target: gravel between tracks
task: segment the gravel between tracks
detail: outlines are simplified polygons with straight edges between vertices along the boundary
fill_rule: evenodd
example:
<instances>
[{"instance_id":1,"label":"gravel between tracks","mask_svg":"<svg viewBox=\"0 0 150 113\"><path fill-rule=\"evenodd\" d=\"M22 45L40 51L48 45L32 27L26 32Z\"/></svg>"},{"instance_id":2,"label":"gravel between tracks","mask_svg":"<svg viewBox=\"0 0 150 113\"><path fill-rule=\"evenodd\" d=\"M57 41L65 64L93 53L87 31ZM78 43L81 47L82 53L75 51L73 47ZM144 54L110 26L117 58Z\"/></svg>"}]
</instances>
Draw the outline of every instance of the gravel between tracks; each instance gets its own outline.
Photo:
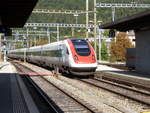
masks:
<instances>
[{"instance_id":1,"label":"gravel between tracks","mask_svg":"<svg viewBox=\"0 0 150 113\"><path fill-rule=\"evenodd\" d=\"M120 109L120 111L116 109L117 107L118 106L123 108L121 109L125 109L124 113L138 113L145 110L144 109L144 108L148 108L148 106L141 104L140 104L136 102L115 94L109 92L102 89L94 88L92 88L88 85L84 83L82 83L77 80L71 79L61 76L58 77L58 78L51 76L44 76L46 79L60 87L62 89L68 90L67 91L72 93L85 101L88 102L96 108L104 113L122 113ZM36 71L38 70L40 72L49 72L46 69L40 68L37 66L36 66L29 64L26 63L25 65L30 67L31 68ZM110 107L111 105L116 106L116 108ZM74 92L76 93L73 93Z\"/></svg>"},{"instance_id":2,"label":"gravel between tracks","mask_svg":"<svg viewBox=\"0 0 150 113\"><path fill-rule=\"evenodd\" d=\"M37 77L32 77L32 78L41 89L45 92L46 92L47 95L59 106L64 113L92 113L86 110L88 109L85 109L85 108L78 105L79 104L75 102L67 96L52 85L50 84L48 84L48 82L41 78Z\"/></svg>"}]
</instances>

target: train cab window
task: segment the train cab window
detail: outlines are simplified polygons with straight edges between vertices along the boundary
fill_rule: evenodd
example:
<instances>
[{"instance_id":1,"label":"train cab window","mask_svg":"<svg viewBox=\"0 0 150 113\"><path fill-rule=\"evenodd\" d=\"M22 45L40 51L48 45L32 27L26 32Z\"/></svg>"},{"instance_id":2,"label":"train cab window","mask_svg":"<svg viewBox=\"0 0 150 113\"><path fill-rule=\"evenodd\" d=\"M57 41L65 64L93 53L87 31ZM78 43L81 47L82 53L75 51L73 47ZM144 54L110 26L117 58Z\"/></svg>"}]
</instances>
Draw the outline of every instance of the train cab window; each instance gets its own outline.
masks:
<instances>
[{"instance_id":1,"label":"train cab window","mask_svg":"<svg viewBox=\"0 0 150 113\"><path fill-rule=\"evenodd\" d=\"M83 56L89 56L91 52L88 44L85 40L81 39L73 39L71 40L78 55Z\"/></svg>"}]
</instances>

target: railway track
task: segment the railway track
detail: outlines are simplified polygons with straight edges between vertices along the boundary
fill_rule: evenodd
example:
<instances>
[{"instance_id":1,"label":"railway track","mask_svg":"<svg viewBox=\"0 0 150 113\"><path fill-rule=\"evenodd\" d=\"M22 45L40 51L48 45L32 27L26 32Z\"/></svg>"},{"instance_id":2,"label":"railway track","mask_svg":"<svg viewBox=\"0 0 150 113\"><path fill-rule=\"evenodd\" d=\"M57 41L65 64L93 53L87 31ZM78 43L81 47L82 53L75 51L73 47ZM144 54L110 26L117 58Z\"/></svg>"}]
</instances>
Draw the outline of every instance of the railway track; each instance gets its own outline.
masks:
<instances>
[{"instance_id":1,"label":"railway track","mask_svg":"<svg viewBox=\"0 0 150 113\"><path fill-rule=\"evenodd\" d=\"M150 105L148 100L149 100L150 97L149 96L150 92L140 91L134 88L127 85L128 86L126 86L122 84L118 84L114 83L111 81L101 80L103 81L99 80L90 78L91 79L82 79L82 81L79 80L79 82L86 84L89 84L92 89L93 85L96 89L99 88L107 90L114 93L118 95L118 94L127 98L130 98L130 100L136 100L137 102L142 104L143 102L146 105ZM102 99L102 102L107 105L113 108L117 109L123 113L134 113L131 110L120 105L116 105L111 103L112 102L106 101ZM50 80L44 79L48 77L43 76L38 76L38 72L37 74L37 77L34 76L34 77L31 76L32 79L36 79L34 81L44 81L49 83L47 84L50 84L49 81ZM94 108L91 107L94 107L90 105L82 100L79 101L79 102L87 106L89 106L88 108L92 109L91 110L91 112L97 112L99 111ZM73 97L75 96L71 94L66 91L68 90L64 91L64 93L67 93L72 96L71 97L76 99L77 100L82 99L79 97L80 98L76 97ZM35 68L32 69L34 70L29 69L27 67L28 67L28 64L27 66L26 68L27 68L27 72L34 72L32 71L37 69ZM41 83L43 82L39 83L38 82L35 84L39 84L37 85L45 87L49 85L46 85L45 86ZM145 106L144 109L149 109L149 107L147 106ZM119 86L118 85L122 87L120 89L115 86ZM51 84L54 88L55 83L51 82L54 84ZM65 90L63 88L58 86L61 91L61 89ZM59 76L59 78L61 81L63 79L60 79L61 78L63 78ZM32 68L32 66L33 65L29 65L30 68ZM75 112L80 111L80 112L83 110L78 110ZM135 91L129 91L133 89ZM145 93L146 95L148 97L145 97ZM55 95L55 93L51 94L54 95ZM44 71L43 69L44 73L46 70ZM48 96L51 97L51 95ZM66 111L65 108L64 111ZM63 81L66 82L68 81ZM57 83L56 86L57 88ZM46 88L45 91L47 90ZM134 92L137 91L136 93ZM59 98L58 101L59 103ZM35 71L34 73L36 73ZM43 87L42 89L44 89ZM39 71L40 73L40 70ZM87 82L84 82L85 81ZM127 89L129 90L126 90ZM61 107L61 104L60 105Z\"/></svg>"},{"instance_id":2,"label":"railway track","mask_svg":"<svg viewBox=\"0 0 150 113\"><path fill-rule=\"evenodd\" d=\"M134 87L140 90L140 89L143 90L144 88L144 90L149 92L150 90L150 86L145 83L137 82L130 81L130 77L128 80L127 76L125 80L123 77L121 79L121 75L119 78L114 76L103 76L100 78L107 81L114 82L120 84L129 86L130 87ZM99 79L98 77L97 79Z\"/></svg>"},{"instance_id":3,"label":"railway track","mask_svg":"<svg viewBox=\"0 0 150 113\"><path fill-rule=\"evenodd\" d=\"M40 92L41 92L41 88L45 93L46 91L46 96L40 93L43 98L45 98L47 102L51 107L52 105L55 110L55 111L59 112L76 113L101 113L98 110L84 101L79 99L78 97L74 97L74 96L68 93L66 93L68 92L59 88L55 85L49 82L49 81L42 77L37 75L38 76L35 76L31 77L33 76L28 77L30 76L26 77L31 80L29 81L32 81L32 84L34 84L34 86L34 87L38 87L36 89L39 90L40 88ZM32 72L36 73L36 72L29 68L17 63L13 63L18 70L22 72ZM51 104L49 100L52 100L52 102ZM53 105L53 104L57 104L54 106ZM38 85L35 85L35 84L36 83ZM34 83L33 82L33 81L36 82ZM39 86L41 87L39 88L38 86Z\"/></svg>"},{"instance_id":4,"label":"railway track","mask_svg":"<svg viewBox=\"0 0 150 113\"><path fill-rule=\"evenodd\" d=\"M134 87L140 90L144 90L150 92L150 86L149 82L144 80L145 79L149 76L147 75L143 75L135 71L132 72L134 73L127 71L128 70L127 67L126 67L122 65L105 64L102 65L107 65L107 66L115 68L120 69L123 71L121 72L118 73L118 74L111 72L113 73L107 72L102 72L98 73L98 71L95 75L95 78L100 79L98 78L105 80L113 82L120 84L125 85L132 87ZM128 76L120 75L119 77L119 74L124 74L123 70L124 72L125 70L125 74L127 74L129 72L129 76L127 75ZM131 73L132 76L130 76ZM137 79L136 77L137 75Z\"/></svg>"},{"instance_id":5,"label":"railway track","mask_svg":"<svg viewBox=\"0 0 150 113\"><path fill-rule=\"evenodd\" d=\"M20 75L20 76L27 87L32 97L36 104L39 109L40 113L63 113L55 103L51 101L45 93L40 89L28 75ZM14 63L13 61L12 65L13 64L18 72L25 72L22 70L24 70L18 63Z\"/></svg>"},{"instance_id":6,"label":"railway track","mask_svg":"<svg viewBox=\"0 0 150 113\"><path fill-rule=\"evenodd\" d=\"M78 80L90 85L95 87L104 89L114 93L118 94L122 96L124 96L131 99L135 100L141 103L143 103L149 105L150 105L150 92L147 92L135 89L136 88L126 86L121 84L117 84L109 81L97 79L78 79Z\"/></svg>"}]
</instances>

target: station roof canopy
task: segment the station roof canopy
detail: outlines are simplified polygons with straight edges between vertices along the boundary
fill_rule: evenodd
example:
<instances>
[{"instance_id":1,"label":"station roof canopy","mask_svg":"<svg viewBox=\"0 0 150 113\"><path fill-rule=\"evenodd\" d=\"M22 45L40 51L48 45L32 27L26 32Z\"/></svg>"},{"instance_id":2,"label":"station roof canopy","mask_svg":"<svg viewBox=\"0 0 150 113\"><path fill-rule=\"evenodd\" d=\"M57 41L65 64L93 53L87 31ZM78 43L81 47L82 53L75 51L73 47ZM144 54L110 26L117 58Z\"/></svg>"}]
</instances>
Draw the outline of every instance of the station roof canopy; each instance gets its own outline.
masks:
<instances>
[{"instance_id":1,"label":"station roof canopy","mask_svg":"<svg viewBox=\"0 0 150 113\"><path fill-rule=\"evenodd\" d=\"M150 26L150 10L144 12L128 17L124 18L114 22L102 25L101 27L100 25L100 28L105 29L115 29L121 31L136 30L142 29L145 28L149 28Z\"/></svg>"},{"instance_id":2,"label":"station roof canopy","mask_svg":"<svg viewBox=\"0 0 150 113\"><path fill-rule=\"evenodd\" d=\"M0 26L9 27L23 27L29 16L32 11L38 0L1 0L0 5Z\"/></svg>"}]
</instances>

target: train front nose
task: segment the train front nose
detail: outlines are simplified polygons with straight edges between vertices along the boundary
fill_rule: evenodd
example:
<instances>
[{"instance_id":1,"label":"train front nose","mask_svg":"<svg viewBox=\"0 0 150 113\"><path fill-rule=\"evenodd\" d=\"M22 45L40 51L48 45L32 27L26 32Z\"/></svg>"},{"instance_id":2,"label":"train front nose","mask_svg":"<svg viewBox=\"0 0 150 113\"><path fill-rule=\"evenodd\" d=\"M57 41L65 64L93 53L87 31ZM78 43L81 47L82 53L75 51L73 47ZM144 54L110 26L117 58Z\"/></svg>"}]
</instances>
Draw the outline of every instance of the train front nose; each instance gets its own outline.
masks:
<instances>
[{"instance_id":1,"label":"train front nose","mask_svg":"<svg viewBox=\"0 0 150 113\"><path fill-rule=\"evenodd\" d=\"M68 43L70 43L70 47L73 61L72 62L71 66L71 70L75 72L93 72L95 71L97 66L97 62L94 50L91 45L86 42L85 40L81 39L73 39Z\"/></svg>"},{"instance_id":2,"label":"train front nose","mask_svg":"<svg viewBox=\"0 0 150 113\"><path fill-rule=\"evenodd\" d=\"M96 61L95 53L91 45L86 42L85 40L81 39L73 39L69 42L72 55L73 59L76 64L83 64L81 63L85 64L89 64L97 62Z\"/></svg>"}]
</instances>

